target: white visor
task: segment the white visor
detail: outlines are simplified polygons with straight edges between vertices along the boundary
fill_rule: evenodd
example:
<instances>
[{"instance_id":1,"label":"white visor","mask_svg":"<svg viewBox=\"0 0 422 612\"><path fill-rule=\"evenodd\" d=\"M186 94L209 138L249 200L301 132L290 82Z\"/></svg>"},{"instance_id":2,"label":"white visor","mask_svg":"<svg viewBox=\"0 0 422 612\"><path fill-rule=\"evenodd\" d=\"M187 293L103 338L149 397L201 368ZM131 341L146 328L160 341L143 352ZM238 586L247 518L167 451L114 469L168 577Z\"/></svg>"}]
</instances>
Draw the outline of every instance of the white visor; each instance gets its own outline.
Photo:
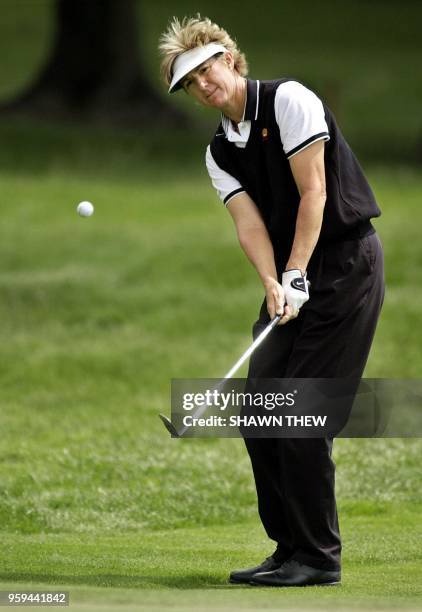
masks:
<instances>
[{"instance_id":1,"label":"white visor","mask_svg":"<svg viewBox=\"0 0 422 612\"><path fill-rule=\"evenodd\" d=\"M193 48L177 56L173 63L173 74L171 83L169 88L168 93L172 93L181 88L180 82L189 72L197 67L211 57L219 53L228 51L223 45L215 43L210 43L206 45Z\"/></svg>"}]
</instances>

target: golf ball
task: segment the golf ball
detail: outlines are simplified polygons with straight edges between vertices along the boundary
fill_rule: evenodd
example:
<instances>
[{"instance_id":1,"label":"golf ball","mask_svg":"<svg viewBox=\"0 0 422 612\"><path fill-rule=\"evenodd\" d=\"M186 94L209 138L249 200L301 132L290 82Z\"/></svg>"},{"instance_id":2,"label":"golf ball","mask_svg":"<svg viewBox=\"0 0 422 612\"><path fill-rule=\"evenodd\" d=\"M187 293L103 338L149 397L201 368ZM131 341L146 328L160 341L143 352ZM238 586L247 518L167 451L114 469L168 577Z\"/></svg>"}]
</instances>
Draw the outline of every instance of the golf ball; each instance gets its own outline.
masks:
<instances>
[{"instance_id":1,"label":"golf ball","mask_svg":"<svg viewBox=\"0 0 422 612\"><path fill-rule=\"evenodd\" d=\"M92 203L88 201L83 201L79 203L77 207L77 211L79 215L84 217L88 217L92 215L94 211L94 207Z\"/></svg>"}]
</instances>

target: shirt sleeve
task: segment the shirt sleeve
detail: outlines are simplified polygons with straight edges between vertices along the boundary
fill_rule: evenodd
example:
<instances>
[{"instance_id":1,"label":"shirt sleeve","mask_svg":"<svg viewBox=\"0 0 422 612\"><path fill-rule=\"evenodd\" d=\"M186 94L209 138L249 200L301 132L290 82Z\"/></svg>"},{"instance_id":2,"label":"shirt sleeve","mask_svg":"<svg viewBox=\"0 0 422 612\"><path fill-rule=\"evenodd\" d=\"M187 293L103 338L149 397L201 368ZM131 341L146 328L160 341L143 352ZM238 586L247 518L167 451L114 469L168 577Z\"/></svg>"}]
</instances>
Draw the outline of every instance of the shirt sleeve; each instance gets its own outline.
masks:
<instances>
[{"instance_id":1,"label":"shirt sleeve","mask_svg":"<svg viewBox=\"0 0 422 612\"><path fill-rule=\"evenodd\" d=\"M239 181L218 166L213 157L209 145L206 152L206 166L214 188L216 189L218 195L223 202L226 207L230 200L237 194L246 191L239 182Z\"/></svg>"},{"instance_id":2,"label":"shirt sleeve","mask_svg":"<svg viewBox=\"0 0 422 612\"><path fill-rule=\"evenodd\" d=\"M275 117L280 130L280 136L286 157L290 158L318 140L328 141L330 138L322 102L314 93L298 82L288 81L278 86L275 97Z\"/></svg>"}]
</instances>

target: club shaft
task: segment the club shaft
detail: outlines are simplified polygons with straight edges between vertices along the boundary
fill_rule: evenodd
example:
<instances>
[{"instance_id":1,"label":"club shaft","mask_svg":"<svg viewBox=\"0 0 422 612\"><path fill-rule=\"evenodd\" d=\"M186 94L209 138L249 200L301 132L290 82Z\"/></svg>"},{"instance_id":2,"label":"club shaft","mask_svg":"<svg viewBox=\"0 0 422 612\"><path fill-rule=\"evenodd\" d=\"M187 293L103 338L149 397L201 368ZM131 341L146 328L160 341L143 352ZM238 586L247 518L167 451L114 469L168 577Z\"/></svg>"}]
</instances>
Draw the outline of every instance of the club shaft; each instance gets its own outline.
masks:
<instances>
[{"instance_id":1,"label":"club shaft","mask_svg":"<svg viewBox=\"0 0 422 612\"><path fill-rule=\"evenodd\" d=\"M281 319L281 315L277 315L267 326L244 353L228 372L225 376L223 380L232 378L237 371L250 356L255 350L264 340Z\"/></svg>"}]
</instances>

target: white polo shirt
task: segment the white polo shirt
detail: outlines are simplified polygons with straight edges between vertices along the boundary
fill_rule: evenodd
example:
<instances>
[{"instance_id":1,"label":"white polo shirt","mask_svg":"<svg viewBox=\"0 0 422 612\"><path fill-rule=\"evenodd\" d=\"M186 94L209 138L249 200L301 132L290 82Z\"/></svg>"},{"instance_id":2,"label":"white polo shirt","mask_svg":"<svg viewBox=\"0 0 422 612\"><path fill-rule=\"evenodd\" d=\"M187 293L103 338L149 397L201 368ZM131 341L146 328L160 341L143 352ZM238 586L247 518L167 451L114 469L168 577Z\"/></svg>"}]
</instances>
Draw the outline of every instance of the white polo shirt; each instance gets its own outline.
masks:
<instances>
[{"instance_id":1,"label":"white polo shirt","mask_svg":"<svg viewBox=\"0 0 422 612\"><path fill-rule=\"evenodd\" d=\"M281 142L285 155L289 159L318 140L330 140L322 102L315 94L303 85L295 81L287 81L279 85L276 91L274 102L275 117L280 131ZM241 184L233 177L218 166L211 153L209 145L206 152L206 166L213 185L226 207L232 198L226 199L228 195L233 193L233 197L243 190ZM242 120L237 126L238 132L229 118L223 115L221 120L224 132L221 136L234 143L236 147L245 148L249 138L251 127L251 120L244 120L245 109ZM257 92L256 99L255 120L258 115L260 82L256 81Z\"/></svg>"}]
</instances>

